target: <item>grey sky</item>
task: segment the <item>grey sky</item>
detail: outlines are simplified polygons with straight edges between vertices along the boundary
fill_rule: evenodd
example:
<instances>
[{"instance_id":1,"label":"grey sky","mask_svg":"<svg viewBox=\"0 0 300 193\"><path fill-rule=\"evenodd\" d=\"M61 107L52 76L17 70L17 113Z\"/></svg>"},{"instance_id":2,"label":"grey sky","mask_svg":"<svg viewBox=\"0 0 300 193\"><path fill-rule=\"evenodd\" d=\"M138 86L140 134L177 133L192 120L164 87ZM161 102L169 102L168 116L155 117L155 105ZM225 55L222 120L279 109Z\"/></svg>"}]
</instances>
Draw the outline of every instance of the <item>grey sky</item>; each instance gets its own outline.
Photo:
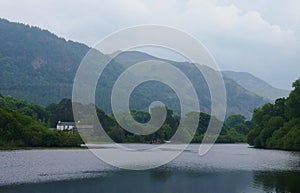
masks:
<instances>
[{"instance_id":1,"label":"grey sky","mask_svg":"<svg viewBox=\"0 0 300 193\"><path fill-rule=\"evenodd\" d=\"M293 81L300 76L300 4L298 0L289 0L285 1L275 0L193 0L186 1L180 0L167 0L163 1L155 0L116 0L106 1L92 0L88 1L80 0L75 1L69 0L60 1L56 0L13 0L0 0L0 17L10 20L37 26L44 28L62 37L85 43L92 46L110 33L125 27L142 24L163 24L178 28L195 36L208 48L215 57L222 70L247 71L267 81L276 87L285 88L290 88Z\"/></svg>"}]
</instances>

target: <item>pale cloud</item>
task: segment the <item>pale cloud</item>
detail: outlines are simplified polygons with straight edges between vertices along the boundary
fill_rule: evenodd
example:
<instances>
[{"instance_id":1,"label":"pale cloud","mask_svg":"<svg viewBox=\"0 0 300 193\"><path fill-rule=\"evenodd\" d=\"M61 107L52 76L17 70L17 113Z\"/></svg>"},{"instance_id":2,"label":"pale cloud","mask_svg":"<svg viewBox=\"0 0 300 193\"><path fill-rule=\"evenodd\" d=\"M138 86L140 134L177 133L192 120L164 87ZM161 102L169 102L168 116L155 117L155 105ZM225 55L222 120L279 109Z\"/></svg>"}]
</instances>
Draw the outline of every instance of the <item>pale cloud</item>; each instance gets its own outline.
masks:
<instances>
[{"instance_id":1,"label":"pale cloud","mask_svg":"<svg viewBox=\"0 0 300 193\"><path fill-rule=\"evenodd\" d=\"M235 37L244 40L259 41L263 43L283 44L298 43L298 39L292 29L283 29L278 25L269 23L261 17L260 13L256 11L244 11L240 9L233 4L218 6L216 0L190 0L185 3L171 0L160 1L156 0L149 2L141 0L134 0L126 1L122 0L102 1L93 0L88 2L81 0L73 1L69 0L65 1L39 1L35 0L23 1L2 1L0 16L6 18L44 27L67 37L75 37L71 34L84 34L90 36L86 32L95 34L98 32L102 36L101 31L113 31L122 27L127 27L131 25L150 23L170 25L184 30L189 29L189 33L204 35L209 34L223 36L223 35ZM82 36L77 40L92 44L96 42L87 42Z\"/></svg>"},{"instance_id":2,"label":"pale cloud","mask_svg":"<svg viewBox=\"0 0 300 193\"><path fill-rule=\"evenodd\" d=\"M212 1L200 0L190 0L186 9L186 14L183 18L180 25L184 25L186 23L192 26L190 29L191 31L195 31L199 34L215 36L224 36L239 40L240 41L251 41L253 44L253 41L261 44L265 43L275 45L283 45L285 46L289 44L294 45L299 43L299 41L292 29L283 30L279 25L273 25L269 23L261 17L260 13L256 11L251 11L245 12L234 5L233 4L221 6L216 5L216 2ZM193 18L194 22L188 22Z\"/></svg>"},{"instance_id":3,"label":"pale cloud","mask_svg":"<svg viewBox=\"0 0 300 193\"><path fill-rule=\"evenodd\" d=\"M47 29L62 37L93 45L110 33L125 27L143 24L162 24L178 28L191 34L204 43L214 54L222 69L242 71L248 71L280 87L289 87L292 81L299 76L300 68L298 64L300 48L300 27L300 7L297 0L280 1L264 0L191 0L187 1L175 0L154 0L150 1L144 0L132 0L128 1L120 0L103 1L95 0L86 1L82 0L73 1L69 0L64 1L52 0L29 0L25 1L19 0L0 0L0 17L37 26ZM287 74L282 74L283 60L287 68L294 68ZM284 80L273 79L270 74L278 77L280 75Z\"/></svg>"}]
</instances>

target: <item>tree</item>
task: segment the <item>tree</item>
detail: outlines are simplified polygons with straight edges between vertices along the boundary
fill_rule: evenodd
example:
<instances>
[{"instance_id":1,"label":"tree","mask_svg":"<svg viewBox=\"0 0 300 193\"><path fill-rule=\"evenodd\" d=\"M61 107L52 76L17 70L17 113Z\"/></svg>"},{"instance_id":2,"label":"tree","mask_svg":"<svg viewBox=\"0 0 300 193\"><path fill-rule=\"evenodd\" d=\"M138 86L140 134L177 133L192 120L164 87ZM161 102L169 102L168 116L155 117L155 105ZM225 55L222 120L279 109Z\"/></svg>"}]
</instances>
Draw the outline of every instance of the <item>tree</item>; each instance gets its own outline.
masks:
<instances>
[{"instance_id":1,"label":"tree","mask_svg":"<svg viewBox=\"0 0 300 193\"><path fill-rule=\"evenodd\" d=\"M255 147L266 148L271 148L291 150L300 150L300 78L293 83L294 90L290 94L287 99L283 98L277 99L274 104L266 104L261 108L255 109L252 120L254 125L254 129L248 134L247 141L250 145L254 145Z\"/></svg>"},{"instance_id":2,"label":"tree","mask_svg":"<svg viewBox=\"0 0 300 193\"><path fill-rule=\"evenodd\" d=\"M57 104L54 104L54 103L48 106L46 109L50 114L50 127L56 127L58 121L73 122L74 122L74 120L72 108L72 101L69 99L65 99L67 98L63 99Z\"/></svg>"},{"instance_id":3,"label":"tree","mask_svg":"<svg viewBox=\"0 0 300 193\"><path fill-rule=\"evenodd\" d=\"M55 131L50 131L48 127L48 113L44 107L26 102L26 101L16 99L12 97L4 97L0 99L0 146L5 147L48 147L71 146L79 146L83 143L78 133L71 133Z\"/></svg>"},{"instance_id":4,"label":"tree","mask_svg":"<svg viewBox=\"0 0 300 193\"><path fill-rule=\"evenodd\" d=\"M112 139L116 142L119 143L124 142L125 137L125 133L121 127L119 126L113 126L108 132L108 134L111 138Z\"/></svg>"},{"instance_id":5,"label":"tree","mask_svg":"<svg viewBox=\"0 0 300 193\"><path fill-rule=\"evenodd\" d=\"M286 116L290 119L295 118L299 118L300 116L300 78L293 83L293 86L294 90L292 91L287 99L286 104L287 105L286 112Z\"/></svg>"},{"instance_id":6,"label":"tree","mask_svg":"<svg viewBox=\"0 0 300 193\"><path fill-rule=\"evenodd\" d=\"M223 127L222 132L225 132L231 129L233 129L238 133L245 136L246 135L250 132L249 131L253 129L253 125L251 121L246 121L246 118L242 115L236 114L232 114L234 115L230 115L226 120Z\"/></svg>"},{"instance_id":7,"label":"tree","mask_svg":"<svg viewBox=\"0 0 300 193\"><path fill-rule=\"evenodd\" d=\"M234 115L231 115L226 119L225 124L230 128L232 128L239 124L241 124L245 123L246 118L242 115L236 114L232 114Z\"/></svg>"}]
</instances>

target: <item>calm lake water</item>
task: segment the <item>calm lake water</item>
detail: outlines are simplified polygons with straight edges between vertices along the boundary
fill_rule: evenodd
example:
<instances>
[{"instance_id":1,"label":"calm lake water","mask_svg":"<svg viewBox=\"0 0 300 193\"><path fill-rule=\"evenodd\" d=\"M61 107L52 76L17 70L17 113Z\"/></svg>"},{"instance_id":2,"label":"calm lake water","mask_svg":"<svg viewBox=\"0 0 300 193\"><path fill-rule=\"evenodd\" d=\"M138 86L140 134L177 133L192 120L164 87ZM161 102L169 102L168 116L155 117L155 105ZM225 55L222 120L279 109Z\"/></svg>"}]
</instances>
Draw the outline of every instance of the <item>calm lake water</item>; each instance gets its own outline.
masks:
<instances>
[{"instance_id":1,"label":"calm lake water","mask_svg":"<svg viewBox=\"0 0 300 193\"><path fill-rule=\"evenodd\" d=\"M155 169L140 171L133 171L118 169L108 165L100 161L88 150L32 150L10 151L0 151L0 192L3 193L55 193L60 192L65 193L78 192L128 193L132 192L155 193L191 193L195 192L214 193L248 193L271 192L300 192L300 152L289 152L274 150L265 150L249 148L247 144L233 144L224 145L219 144L214 146L205 156L199 156L197 152L198 145L192 145L176 159L165 165ZM146 145L132 145L137 147Z\"/></svg>"}]
</instances>

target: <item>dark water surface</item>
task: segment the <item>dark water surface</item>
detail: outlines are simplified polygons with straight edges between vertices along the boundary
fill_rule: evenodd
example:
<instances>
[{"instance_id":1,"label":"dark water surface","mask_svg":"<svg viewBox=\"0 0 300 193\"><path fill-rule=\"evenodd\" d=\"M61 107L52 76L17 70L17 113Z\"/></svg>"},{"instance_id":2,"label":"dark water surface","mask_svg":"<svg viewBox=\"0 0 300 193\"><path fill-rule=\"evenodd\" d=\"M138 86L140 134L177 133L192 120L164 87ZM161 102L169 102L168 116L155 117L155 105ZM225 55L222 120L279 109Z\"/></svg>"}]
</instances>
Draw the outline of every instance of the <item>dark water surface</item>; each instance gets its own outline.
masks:
<instances>
[{"instance_id":1,"label":"dark water surface","mask_svg":"<svg viewBox=\"0 0 300 193\"><path fill-rule=\"evenodd\" d=\"M197 153L198 145L192 145L176 159L164 166L154 169L143 171L131 171L114 168L100 161L88 150L33 150L11 151L0 151L0 192L7 193L42 193L95 192L111 193L118 192L126 193L135 192L153 193L157 192L166 193L188 193L192 192L217 193L231 193L288 192L300 193L300 152L289 152L274 150L263 150L250 148L244 144L236 144L234 145L215 145L208 154L200 157Z\"/></svg>"}]
</instances>

